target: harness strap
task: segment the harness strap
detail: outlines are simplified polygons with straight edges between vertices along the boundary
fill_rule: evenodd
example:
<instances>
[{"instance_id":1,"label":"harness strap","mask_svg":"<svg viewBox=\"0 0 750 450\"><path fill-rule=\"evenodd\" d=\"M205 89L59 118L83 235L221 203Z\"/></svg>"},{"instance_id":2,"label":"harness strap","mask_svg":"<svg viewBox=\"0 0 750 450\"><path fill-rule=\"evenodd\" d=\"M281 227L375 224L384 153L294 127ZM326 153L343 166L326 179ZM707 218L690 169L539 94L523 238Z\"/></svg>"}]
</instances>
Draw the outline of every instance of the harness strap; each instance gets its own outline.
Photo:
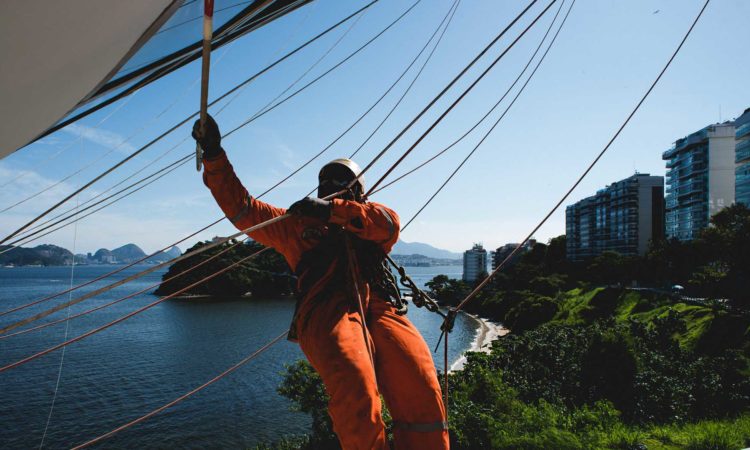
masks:
<instances>
[{"instance_id":1,"label":"harness strap","mask_svg":"<svg viewBox=\"0 0 750 450\"><path fill-rule=\"evenodd\" d=\"M426 433L439 431L448 430L448 423L444 421L441 421L429 423L410 423L398 421L393 421L393 429L397 429L405 431L422 433Z\"/></svg>"}]
</instances>

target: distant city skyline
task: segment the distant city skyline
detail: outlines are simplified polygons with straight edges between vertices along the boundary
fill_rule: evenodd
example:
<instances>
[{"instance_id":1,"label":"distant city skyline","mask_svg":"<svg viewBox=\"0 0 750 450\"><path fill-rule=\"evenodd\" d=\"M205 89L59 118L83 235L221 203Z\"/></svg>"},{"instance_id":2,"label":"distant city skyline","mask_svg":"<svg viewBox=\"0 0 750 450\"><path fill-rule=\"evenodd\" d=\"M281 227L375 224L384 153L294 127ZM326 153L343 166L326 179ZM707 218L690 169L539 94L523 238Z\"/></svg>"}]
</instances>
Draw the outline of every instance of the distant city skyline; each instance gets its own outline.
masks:
<instances>
[{"instance_id":1,"label":"distant city skyline","mask_svg":"<svg viewBox=\"0 0 750 450\"><path fill-rule=\"evenodd\" d=\"M579 0L545 62L502 123L433 204L402 234L402 238L461 253L479 240L492 250L508 242L520 242L609 139L677 45L703 2L666 1L603 2ZM738 117L750 104L750 60L739 57L745 50L750 3L738 0L712 3L666 75L603 160L565 203L575 202L607 184L638 172L662 176L667 172L660 154L676 140L706 126ZM331 141L385 90L428 38L452 1L424 2L369 49L295 99L234 134L223 143L239 176L251 193L261 193ZM198 63L194 63L139 91L132 99L84 119L0 161L0 184L23 175L0 190L0 210L100 157L101 161L29 202L0 215L0 233L7 234L198 107ZM82 253L137 242L150 253L210 223L222 215L190 163L142 191L70 227L66 228L27 246L50 243ZM366 163L502 27L523 8L523 4L487 1L462 3L434 57L401 106L356 158ZM350 3L314 2L216 52L211 77L212 97L365 2ZM397 173L416 165L459 136L493 104L519 72L549 25L552 15L544 18L411 155ZM342 35L336 32L248 87L224 112L212 109L223 132L235 127L294 81ZM484 123L464 142L421 171L372 198L397 210L404 224L473 146L489 125ZM286 207L314 187L317 170L324 161L351 153L377 125L414 75L412 70L379 108L315 163L263 199ZM313 78L365 41L406 8L401 2L383 1L367 12L336 48L302 82ZM188 125L79 197L82 203L175 146L180 146L153 167L169 162L194 148ZM431 111L367 176L372 183L437 114ZM541 242L565 233L564 207L535 236ZM226 221L179 245L188 249L195 241L233 233L235 229ZM484 61L468 74L471 81L485 65ZM157 117L173 101L175 107Z\"/></svg>"}]
</instances>

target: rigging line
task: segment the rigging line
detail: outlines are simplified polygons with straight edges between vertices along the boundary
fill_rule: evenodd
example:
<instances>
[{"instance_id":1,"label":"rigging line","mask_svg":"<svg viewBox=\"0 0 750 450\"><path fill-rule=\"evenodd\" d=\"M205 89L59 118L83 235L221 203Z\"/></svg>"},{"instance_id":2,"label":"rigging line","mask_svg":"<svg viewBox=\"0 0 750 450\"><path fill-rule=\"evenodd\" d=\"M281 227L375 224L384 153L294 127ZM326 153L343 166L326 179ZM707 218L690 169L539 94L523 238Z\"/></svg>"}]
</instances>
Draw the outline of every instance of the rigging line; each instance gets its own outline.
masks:
<instances>
[{"instance_id":1,"label":"rigging line","mask_svg":"<svg viewBox=\"0 0 750 450\"><path fill-rule=\"evenodd\" d=\"M538 0L532 0L520 14L509 24L481 51L476 55L472 61L468 64L445 86L441 92L437 94L407 126L399 132L395 138L383 149L376 156L362 171L358 177L352 181L351 186L366 172L408 131L436 102L488 51L504 35Z\"/></svg>"},{"instance_id":2,"label":"rigging line","mask_svg":"<svg viewBox=\"0 0 750 450\"><path fill-rule=\"evenodd\" d=\"M54 216L27 229L27 232L35 230L52 221L91 202L133 178L170 153L184 143L189 137L185 138L155 158L148 162L142 167L116 183L83 202L79 206L70 208ZM165 109L147 123L130 135L125 141L126 142L138 134L149 125L159 118L169 110L189 91L200 81L200 76L193 81L189 87ZM216 67L231 49L234 43L230 43L224 51L216 60L213 64Z\"/></svg>"},{"instance_id":3,"label":"rigging line","mask_svg":"<svg viewBox=\"0 0 750 450\"><path fill-rule=\"evenodd\" d=\"M129 78L128 82L137 79L132 84L95 105L88 108L83 111L56 124L40 135L37 140L47 136L70 124L79 120L129 95L148 84L172 72L189 63L189 60L195 56L193 53L188 53L173 62L162 62L161 66L152 67L153 71L146 76L143 72L133 77L133 72L143 71L139 69L125 75L124 78ZM299 7L298 2L289 4L289 5L254 23L245 25L247 31L243 30L243 34L239 36L234 36L231 40L215 42L217 46L221 46L233 42L240 37L249 32L284 15L288 11ZM236 29L239 24L235 24L229 31ZM155 61L145 65L154 65ZM140 67L146 67L142 65Z\"/></svg>"},{"instance_id":4,"label":"rigging line","mask_svg":"<svg viewBox=\"0 0 750 450\"><path fill-rule=\"evenodd\" d=\"M210 280L245 262L267 250L270 247L266 247L231 264L222 269L207 276L173 293L163 297L105 324L95 328L85 333L70 339L20 360L0 368L0 373L14 368L38 358L68 345L74 343L126 320L167 300L175 297L202 283Z\"/></svg>"},{"instance_id":5,"label":"rigging line","mask_svg":"<svg viewBox=\"0 0 750 450\"><path fill-rule=\"evenodd\" d=\"M489 72L507 53L537 22L551 7L557 0L552 0L534 19L508 46L501 54L497 56L494 60L461 94L421 135L378 180L370 189L371 193L421 142L450 112ZM385 152L381 152L376 159L380 157Z\"/></svg>"},{"instance_id":6,"label":"rigging line","mask_svg":"<svg viewBox=\"0 0 750 450\"><path fill-rule=\"evenodd\" d=\"M140 148L130 155L103 172L99 175L85 184L77 191L69 195L6 237L0 240L0 245L30 226L53 210L69 200L81 191L89 187L100 179L112 172L143 151L192 119L199 113L197 111L180 122L170 128ZM367 4L322 32L285 55L227 91L223 94L209 103L209 107L222 100L247 84L293 55L332 30L349 20L360 12L368 8L380 0L372 0Z\"/></svg>"},{"instance_id":7,"label":"rigging line","mask_svg":"<svg viewBox=\"0 0 750 450\"><path fill-rule=\"evenodd\" d=\"M129 135L123 140L100 156L56 182L4 209L0 210L0 213L5 212L30 200L57 186L94 165L130 141L137 136L150 125L154 123L170 110L191 91L200 80L200 77L198 77L190 84L164 109ZM119 110L131 100L134 96L128 96L126 101L121 104L93 128L96 129L106 120ZM231 43L222 54L216 60L215 65L219 63L231 48ZM148 165L132 175L133 176L146 168ZM96 198L104 193L101 193L92 198ZM82 134L78 140L84 139ZM153 162L157 161L160 157L152 161ZM116 184L110 190L117 186ZM90 198L84 204L91 200ZM123 182L122 180L118 185Z\"/></svg>"},{"instance_id":8,"label":"rigging line","mask_svg":"<svg viewBox=\"0 0 750 450\"><path fill-rule=\"evenodd\" d=\"M35 168L46 164L50 161L54 159L63 152L65 152L82 139L82 136L79 136L61 148L56 152L43 160L35 163ZM123 107L130 102L137 92L133 96L129 97L126 101L120 104L112 111L98 122L94 127L95 129L102 125L102 124ZM23 171L23 172L10 180L0 185L0 189L31 173L31 171Z\"/></svg>"},{"instance_id":9,"label":"rigging line","mask_svg":"<svg viewBox=\"0 0 750 450\"><path fill-rule=\"evenodd\" d=\"M234 94L227 102L227 103L221 106L215 115L219 114L240 96L242 92L246 89L247 85L245 85L236 92ZM291 32L285 42L281 44L275 53L269 59L269 63L281 53L289 44L294 36ZM295 30L299 30L302 26L308 19L311 14L312 6L305 9L306 13L299 22L295 25ZM314 3L313 6L320 4L318 3Z\"/></svg>"},{"instance_id":10,"label":"rigging line","mask_svg":"<svg viewBox=\"0 0 750 450\"><path fill-rule=\"evenodd\" d=\"M11 246L27 244L62 228L66 227L79 221L102 209L135 193L172 172L183 165L190 158L187 156L183 156L164 167L104 198L83 208L74 208L72 213L48 225L32 230L13 241L7 244ZM79 217L55 229L45 233L48 230L103 203L142 183L146 183L141 186L110 202L92 212ZM0 251L0 254L10 251L14 248L13 247Z\"/></svg>"},{"instance_id":11,"label":"rigging line","mask_svg":"<svg viewBox=\"0 0 750 450\"><path fill-rule=\"evenodd\" d=\"M531 57L526 64L524 68L508 89L498 101L485 113L483 117L476 122L464 133L450 144L423 162L387 183L374 190L371 194L371 196L389 187L422 168L444 154L456 145L460 143L480 125L484 122L489 115L500 105L521 78L533 61L549 32L549 28L548 31Z\"/></svg>"},{"instance_id":12,"label":"rigging line","mask_svg":"<svg viewBox=\"0 0 750 450\"><path fill-rule=\"evenodd\" d=\"M224 138L229 136L250 123L266 114L300 93L310 86L318 81L348 61L371 44L399 22L417 6L423 0L416 0L412 5L383 29L353 52L333 66L285 98L259 114L248 119L222 136Z\"/></svg>"},{"instance_id":13,"label":"rigging line","mask_svg":"<svg viewBox=\"0 0 750 450\"><path fill-rule=\"evenodd\" d=\"M245 237L237 242L193 266L186 268L185 270L151 285L146 288L117 299L113 301L76 314L67 318L60 319L44 323L37 326L21 330L17 332L8 334L0 335L0 340L11 337L24 334L58 324L64 321L72 320L105 308L129 299L157 287L162 284L169 282L204 265L241 244L249 238Z\"/></svg>"},{"instance_id":14,"label":"rigging line","mask_svg":"<svg viewBox=\"0 0 750 450\"><path fill-rule=\"evenodd\" d=\"M416 62L423 53L438 31L449 14L447 14L433 33L429 40L425 44L419 52L402 72L399 76L379 98L348 127L320 151L306 161L292 172L262 193L258 198L270 192L294 176L313 162L332 147L368 115L391 91L406 74ZM454 4L460 2L460 0L455 0ZM432 54L428 55L428 61Z\"/></svg>"},{"instance_id":15,"label":"rigging line","mask_svg":"<svg viewBox=\"0 0 750 450\"><path fill-rule=\"evenodd\" d=\"M309 67L280 93L262 107L254 114L250 117L249 121L253 121L259 117L265 114L264 110L270 107L275 102L294 87L301 80L323 61L341 42L359 22L363 18L367 11L365 11L357 17L335 42ZM220 111L226 108L229 102L220 109Z\"/></svg>"},{"instance_id":16,"label":"rigging line","mask_svg":"<svg viewBox=\"0 0 750 450\"><path fill-rule=\"evenodd\" d=\"M317 66L349 33L364 15L365 11L350 26L323 55L306 70L298 79L293 82L275 98L259 110L250 120L252 120L264 114L263 109L266 108L291 89L300 80ZM138 182L131 185L101 200L94 204L89 206L50 225L41 230L29 233L8 244L13 245L23 240L27 240L23 244L30 242L28 238L54 226L62 222L115 196L136 184L138 184L155 175L155 173L147 177L143 178ZM116 187L142 171L156 161L160 159L186 141L187 137L154 160L150 163L123 180L89 200L89 202ZM36 226L26 231L32 231L64 215L68 212L79 208L72 208L63 213L58 215ZM236 99L240 92L240 91L218 110L217 114L219 114ZM143 188L142 187L118 199L120 200ZM157 179L167 175L171 170L161 175ZM58 227L55 231L74 222L70 222L62 227ZM77 219L78 220L91 215L91 213ZM160 172L167 169L168 166L158 171ZM176 164L182 160L178 160L171 164ZM45 236L51 233L46 233L39 237ZM105 206L111 205L114 201L109 203ZM104 208L98 208L95 212ZM146 184L151 184L154 180ZM0 251L1 255L4 251ZM9 251L10 249L4 250Z\"/></svg>"},{"instance_id":17,"label":"rigging line","mask_svg":"<svg viewBox=\"0 0 750 450\"><path fill-rule=\"evenodd\" d=\"M168 264L172 264L216 247L230 240L240 236L271 225L287 218L290 214L285 214L273 218L239 231L229 236L210 243L198 249L183 254L171 260L157 264L149 268L103 287L87 293L71 301L60 304L54 307L6 326L0 329L0 334L2 334L52 314L70 305L79 303L87 299L111 290L128 282L146 275ZM345 191L342 191L329 197L336 196Z\"/></svg>"},{"instance_id":18,"label":"rigging line","mask_svg":"<svg viewBox=\"0 0 750 450\"><path fill-rule=\"evenodd\" d=\"M120 272L144 261L160 253L165 252L171 248L195 236L224 220L224 215L216 220L200 229L184 237L173 244L165 247L128 264L88 281L67 290L62 291L42 298L20 306L9 309L0 313L0 317L35 305L58 297L65 294L92 284L110 276L114 275Z\"/></svg>"},{"instance_id":19,"label":"rigging line","mask_svg":"<svg viewBox=\"0 0 750 450\"><path fill-rule=\"evenodd\" d=\"M408 227L437 196L481 146L491 134L506 115L525 89L541 65L556 40L566 21L576 1L573 0L569 7L556 32L553 36L544 52L522 86L502 113L469 153L453 171L441 185L428 199L420 208L407 222L401 229L402 231ZM529 61L530 64L542 46L553 26L564 4L563 1L548 29L539 45ZM524 69L516 80L517 82L529 66L528 63ZM513 84L503 96L507 95L515 84L515 81Z\"/></svg>"},{"instance_id":20,"label":"rigging line","mask_svg":"<svg viewBox=\"0 0 750 450\"><path fill-rule=\"evenodd\" d=\"M75 450L87 447L146 420L163 411L188 398L225 377L260 355L287 336L288 330L281 334L251 354L242 359L237 363L208 381L194 389L138 418L122 425L106 433L72 448Z\"/></svg>"},{"instance_id":21,"label":"rigging line","mask_svg":"<svg viewBox=\"0 0 750 450\"><path fill-rule=\"evenodd\" d=\"M515 249L479 284L462 300L456 308L456 310L460 310L465 306L467 302L474 298L477 294L493 277L497 273L506 265L529 240L569 196L600 160L618 137L653 90L678 54L692 32L711 0L706 0L703 6L679 44L656 78L628 116L609 141L568 190L560 199Z\"/></svg>"},{"instance_id":22,"label":"rigging line","mask_svg":"<svg viewBox=\"0 0 750 450\"><path fill-rule=\"evenodd\" d=\"M66 351L64 348L61 353L59 366L51 403L43 434L40 441L39 450L43 448L55 406L60 384ZM69 287L72 287L74 282L76 246L77 242L78 226L76 225L73 232L73 252L72 250L73 258L71 264ZM70 307L68 307L66 311L65 327L63 341L68 340L69 331ZM79 197L76 197L78 203Z\"/></svg>"},{"instance_id":23,"label":"rigging line","mask_svg":"<svg viewBox=\"0 0 750 450\"><path fill-rule=\"evenodd\" d=\"M415 76L397 101L386 115L365 140L348 158L351 159L368 143L386 122L408 94L421 75L437 49L453 19L454 16L460 4L460 0L455 0L447 14L448 20L446 24L432 49L418 71ZM430 40L434 37L434 33ZM446 21L444 17L443 22ZM425 44L425 49L427 45Z\"/></svg>"}]
</instances>

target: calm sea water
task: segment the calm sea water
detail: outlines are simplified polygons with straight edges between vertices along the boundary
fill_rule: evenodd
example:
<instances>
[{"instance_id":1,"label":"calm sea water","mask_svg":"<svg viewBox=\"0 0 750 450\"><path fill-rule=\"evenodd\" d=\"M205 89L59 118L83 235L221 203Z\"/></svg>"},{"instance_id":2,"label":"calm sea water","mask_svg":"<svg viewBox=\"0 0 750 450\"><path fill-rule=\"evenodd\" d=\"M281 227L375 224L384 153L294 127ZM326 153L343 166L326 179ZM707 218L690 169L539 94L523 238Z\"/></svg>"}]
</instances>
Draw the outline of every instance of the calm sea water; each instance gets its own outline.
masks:
<instances>
[{"instance_id":1,"label":"calm sea water","mask_svg":"<svg viewBox=\"0 0 750 450\"><path fill-rule=\"evenodd\" d=\"M67 448L91 439L170 401L218 374L287 329L293 310L293 300L239 300L170 300L100 333L69 346L65 352L57 396L44 443L44 448ZM170 409L103 442L100 448L248 448L260 442L271 442L284 435L305 434L309 428L308 416L290 411L290 402L276 393L285 365L304 357L297 345L284 340L228 377ZM0 375L0 448L38 448L46 426L63 352L58 351ZM0 312L59 291L69 287L70 267L0 268ZM0 341L0 365L4 365L63 341L67 326L62 324ZM72 338L157 299L152 294L145 294L68 322L67 337ZM159 283L163 271L159 271L69 308L71 315ZM472 345L478 326L474 319L461 315L451 336L451 362ZM409 316L433 348L439 334L440 316L411 306ZM416 282L421 285L439 273L460 277L461 266L408 268ZM0 317L2 326L67 300L67 295L20 312ZM113 266L76 266L74 282L78 284L112 270ZM73 293L79 295L107 284L103 280ZM113 278L120 279L146 267L129 268ZM69 311L63 310L41 321L64 318ZM442 353L434 354L437 367L442 369Z\"/></svg>"}]
</instances>

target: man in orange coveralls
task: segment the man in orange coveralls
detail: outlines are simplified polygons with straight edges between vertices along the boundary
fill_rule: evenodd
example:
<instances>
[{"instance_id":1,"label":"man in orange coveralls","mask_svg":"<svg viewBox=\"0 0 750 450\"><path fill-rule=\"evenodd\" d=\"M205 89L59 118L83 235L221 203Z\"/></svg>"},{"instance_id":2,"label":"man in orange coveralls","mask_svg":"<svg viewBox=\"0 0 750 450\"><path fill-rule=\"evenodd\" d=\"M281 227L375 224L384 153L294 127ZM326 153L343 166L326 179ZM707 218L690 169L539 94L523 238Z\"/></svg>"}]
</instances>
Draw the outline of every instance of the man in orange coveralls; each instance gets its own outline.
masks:
<instances>
[{"instance_id":1,"label":"man in orange coveralls","mask_svg":"<svg viewBox=\"0 0 750 450\"><path fill-rule=\"evenodd\" d=\"M380 394L384 397L394 421L394 446L399 449L447 449L449 445L446 418L440 387L429 349L419 332L405 316L398 314L393 304L393 290L386 287L384 258L398 239L400 226L397 214L381 204L363 201L364 185L362 178L344 195L329 201L320 199L346 188L361 172L354 161L339 158L324 166L319 173L318 198L307 197L295 203L287 210L260 201L250 196L238 179L220 143L220 132L214 120L209 116L202 136L197 120L192 133L204 151L204 182L227 217L240 230L289 212L293 216L248 234L260 244L272 247L282 254L297 277L298 300L289 339L297 340L309 361L320 375L330 397L329 408L335 431L344 449L387 449L388 445L381 413ZM363 328L360 303L364 312L367 334Z\"/></svg>"}]
</instances>

